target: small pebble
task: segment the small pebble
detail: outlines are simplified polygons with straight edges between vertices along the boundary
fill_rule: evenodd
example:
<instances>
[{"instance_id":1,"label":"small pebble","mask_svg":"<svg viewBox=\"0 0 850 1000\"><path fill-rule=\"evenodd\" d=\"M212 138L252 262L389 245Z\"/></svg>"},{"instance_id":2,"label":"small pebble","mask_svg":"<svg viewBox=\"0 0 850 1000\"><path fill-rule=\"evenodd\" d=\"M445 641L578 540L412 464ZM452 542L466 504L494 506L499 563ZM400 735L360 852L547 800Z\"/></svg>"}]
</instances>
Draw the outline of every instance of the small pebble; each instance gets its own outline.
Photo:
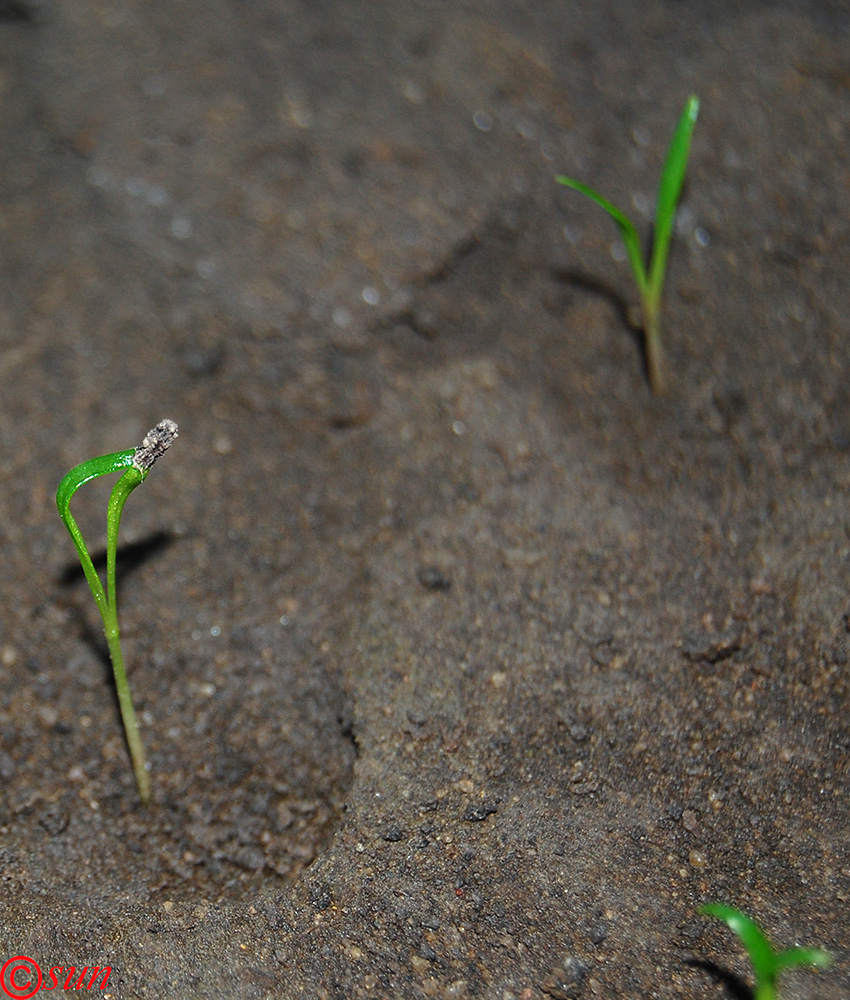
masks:
<instances>
[{"instance_id":1,"label":"small pebble","mask_svg":"<svg viewBox=\"0 0 850 1000\"><path fill-rule=\"evenodd\" d=\"M426 590L437 592L443 592L448 591L451 587L451 580L438 568L434 566L419 567L416 574L419 582Z\"/></svg>"},{"instance_id":2,"label":"small pebble","mask_svg":"<svg viewBox=\"0 0 850 1000\"><path fill-rule=\"evenodd\" d=\"M68 825L70 817L68 812L64 809L58 806L50 806L42 811L38 817L38 822L47 832L51 836L57 836L64 832Z\"/></svg>"}]
</instances>

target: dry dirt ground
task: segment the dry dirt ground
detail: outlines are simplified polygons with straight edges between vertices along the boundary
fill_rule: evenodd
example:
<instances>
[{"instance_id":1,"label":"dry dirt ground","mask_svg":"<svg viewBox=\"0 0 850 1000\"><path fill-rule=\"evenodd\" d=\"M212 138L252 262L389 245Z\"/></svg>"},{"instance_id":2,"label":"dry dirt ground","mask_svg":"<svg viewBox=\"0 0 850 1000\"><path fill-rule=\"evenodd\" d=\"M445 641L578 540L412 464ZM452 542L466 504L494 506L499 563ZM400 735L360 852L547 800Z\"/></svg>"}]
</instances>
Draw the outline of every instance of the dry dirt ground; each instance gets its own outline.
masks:
<instances>
[{"instance_id":1,"label":"dry dirt ground","mask_svg":"<svg viewBox=\"0 0 850 1000\"><path fill-rule=\"evenodd\" d=\"M749 964L731 933L696 912L709 899L734 903L757 917L778 944L821 944L836 955L831 970L788 975L787 1000L850 997L848 727L850 484L850 13L845 2L415 2L300 0L4 0L0 5L0 534L0 959L24 954L44 967L110 965L109 995L119 998L746 998ZM126 505L120 593L126 652L152 770L154 804L138 805L95 610L52 499L63 472L88 457L131 447L164 415L179 421L181 438ZM631 211L648 236L658 169L686 95L702 98L665 298L670 394L652 398L628 315L635 298L612 224L596 206L552 181L562 171L594 184ZM73 506L96 554L103 554L106 492L98 482L80 491Z\"/></svg>"}]
</instances>

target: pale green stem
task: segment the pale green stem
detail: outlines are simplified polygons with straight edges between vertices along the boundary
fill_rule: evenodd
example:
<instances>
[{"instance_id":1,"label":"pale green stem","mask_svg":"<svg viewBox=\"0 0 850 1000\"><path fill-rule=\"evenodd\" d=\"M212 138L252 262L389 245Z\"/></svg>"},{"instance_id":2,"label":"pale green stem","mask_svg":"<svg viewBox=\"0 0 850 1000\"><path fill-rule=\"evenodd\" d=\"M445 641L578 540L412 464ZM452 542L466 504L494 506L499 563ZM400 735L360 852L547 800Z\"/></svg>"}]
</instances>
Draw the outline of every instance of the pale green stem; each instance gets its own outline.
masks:
<instances>
[{"instance_id":1,"label":"pale green stem","mask_svg":"<svg viewBox=\"0 0 850 1000\"><path fill-rule=\"evenodd\" d=\"M652 392L656 395L662 395L666 388L666 382L664 370L660 315L661 315L660 303L649 297L645 297L642 305L644 340L648 376Z\"/></svg>"},{"instance_id":2,"label":"pale green stem","mask_svg":"<svg viewBox=\"0 0 850 1000\"><path fill-rule=\"evenodd\" d=\"M126 500L132 490L144 480L144 473L132 466L116 483L110 496L107 519L107 605L102 614L104 629L112 663L117 695L128 746L141 800L146 805L150 799L150 778L125 668L120 638L117 603L116 570L117 545L121 514Z\"/></svg>"}]
</instances>

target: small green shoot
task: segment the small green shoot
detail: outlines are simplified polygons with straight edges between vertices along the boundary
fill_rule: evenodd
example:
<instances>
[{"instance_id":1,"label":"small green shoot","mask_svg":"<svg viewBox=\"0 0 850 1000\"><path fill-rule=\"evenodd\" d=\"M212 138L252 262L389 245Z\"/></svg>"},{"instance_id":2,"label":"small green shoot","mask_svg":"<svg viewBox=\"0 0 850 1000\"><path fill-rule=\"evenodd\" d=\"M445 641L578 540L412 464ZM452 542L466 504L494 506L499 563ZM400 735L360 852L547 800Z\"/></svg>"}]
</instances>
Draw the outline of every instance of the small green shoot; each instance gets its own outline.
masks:
<instances>
[{"instance_id":1,"label":"small green shoot","mask_svg":"<svg viewBox=\"0 0 850 1000\"><path fill-rule=\"evenodd\" d=\"M805 966L825 968L833 961L826 951L810 947L793 947L776 952L756 923L742 912L728 905L715 903L701 906L698 912L718 918L737 934L749 954L755 977L753 1000L776 1000L777 994L776 980L780 971Z\"/></svg>"},{"instance_id":2,"label":"small green shoot","mask_svg":"<svg viewBox=\"0 0 850 1000\"><path fill-rule=\"evenodd\" d=\"M557 181L586 195L603 208L612 218L620 232L640 295L647 368L652 391L656 394L663 393L665 386L661 349L661 305L675 213L684 181L692 134L696 123L699 107L699 99L692 95L688 99L671 141L661 175L658 191L652 246L648 269L644 263L637 229L630 219L618 208L596 191L579 181L559 175Z\"/></svg>"},{"instance_id":3,"label":"small green shoot","mask_svg":"<svg viewBox=\"0 0 850 1000\"><path fill-rule=\"evenodd\" d=\"M101 615L110 655L125 734L141 800L146 805L150 799L150 780L125 668L120 639L116 594L116 556L120 519L127 497L146 477L155 460L166 451L177 436L177 424L166 418L159 422L145 437L140 447L91 459L70 470L60 482L56 498L59 513L77 549L84 573ZM80 530L70 511L70 501L79 487L92 479L127 469L114 485L109 499L107 515L107 585L105 590L96 570Z\"/></svg>"}]
</instances>

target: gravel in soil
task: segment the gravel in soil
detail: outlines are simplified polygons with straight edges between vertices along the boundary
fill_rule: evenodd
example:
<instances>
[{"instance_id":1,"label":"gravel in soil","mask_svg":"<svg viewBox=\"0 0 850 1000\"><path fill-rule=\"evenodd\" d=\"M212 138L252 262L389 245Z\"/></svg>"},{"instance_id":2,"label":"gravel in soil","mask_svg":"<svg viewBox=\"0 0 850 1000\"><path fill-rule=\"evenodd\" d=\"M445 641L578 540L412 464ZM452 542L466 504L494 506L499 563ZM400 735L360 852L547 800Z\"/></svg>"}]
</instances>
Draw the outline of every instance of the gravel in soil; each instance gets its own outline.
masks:
<instances>
[{"instance_id":1,"label":"gravel in soil","mask_svg":"<svg viewBox=\"0 0 850 1000\"><path fill-rule=\"evenodd\" d=\"M787 997L845 998L848 980L848 452L848 14L841 3L569 5L272 2L104 6L84 0L0 4L0 111L4 189L0 214L0 608L0 956L28 955L43 966L110 965L113 996L556 998L730 996L751 971L731 934L695 913L709 899L753 913L776 944L820 944L837 956L831 970L787 976ZM153 807L137 805L95 613L52 501L59 478L79 460L129 447L165 415L180 423L180 439L126 506L119 595L131 682L152 767ZM687 93L702 97L664 304L670 396L650 398L629 316L634 297L609 219L553 182L559 171L588 180L648 226L660 160ZM92 483L73 502L86 538L103 551L106 492Z\"/></svg>"}]
</instances>

